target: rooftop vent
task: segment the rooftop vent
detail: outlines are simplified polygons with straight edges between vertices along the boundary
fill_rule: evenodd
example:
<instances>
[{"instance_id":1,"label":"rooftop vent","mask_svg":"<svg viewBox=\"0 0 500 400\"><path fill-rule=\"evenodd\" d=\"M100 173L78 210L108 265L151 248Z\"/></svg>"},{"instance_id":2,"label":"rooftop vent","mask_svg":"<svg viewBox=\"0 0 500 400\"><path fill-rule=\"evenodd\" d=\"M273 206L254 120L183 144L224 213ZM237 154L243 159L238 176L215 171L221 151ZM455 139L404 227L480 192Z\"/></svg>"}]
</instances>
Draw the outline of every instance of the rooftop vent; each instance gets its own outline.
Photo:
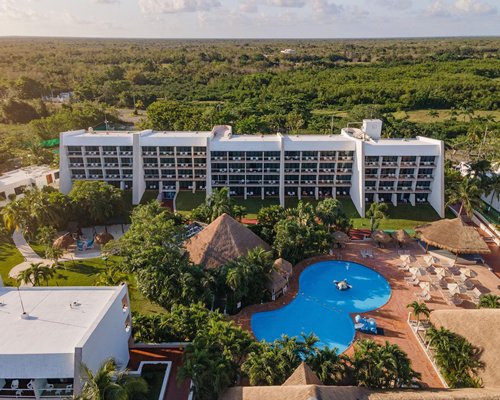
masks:
<instances>
[{"instance_id":1,"label":"rooftop vent","mask_svg":"<svg viewBox=\"0 0 500 400\"><path fill-rule=\"evenodd\" d=\"M23 312L21 315L21 319L26 320L30 319L29 318L29 314L27 312Z\"/></svg>"},{"instance_id":2,"label":"rooftop vent","mask_svg":"<svg viewBox=\"0 0 500 400\"><path fill-rule=\"evenodd\" d=\"M88 130L89 133L95 133L93 127L89 127Z\"/></svg>"},{"instance_id":3,"label":"rooftop vent","mask_svg":"<svg viewBox=\"0 0 500 400\"><path fill-rule=\"evenodd\" d=\"M70 308L72 309L76 309L80 307L82 305L77 301L73 301L75 302L70 303Z\"/></svg>"}]
</instances>

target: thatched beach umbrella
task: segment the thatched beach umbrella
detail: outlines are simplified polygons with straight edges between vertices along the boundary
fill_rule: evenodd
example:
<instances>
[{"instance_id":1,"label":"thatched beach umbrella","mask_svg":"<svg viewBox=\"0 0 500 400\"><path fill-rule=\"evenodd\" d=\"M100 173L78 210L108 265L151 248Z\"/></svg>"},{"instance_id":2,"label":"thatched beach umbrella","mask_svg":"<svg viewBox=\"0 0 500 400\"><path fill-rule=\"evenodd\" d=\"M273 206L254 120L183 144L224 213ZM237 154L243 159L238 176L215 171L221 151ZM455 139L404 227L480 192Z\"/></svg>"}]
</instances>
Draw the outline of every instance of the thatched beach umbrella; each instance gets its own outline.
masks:
<instances>
[{"instance_id":1,"label":"thatched beach umbrella","mask_svg":"<svg viewBox=\"0 0 500 400\"><path fill-rule=\"evenodd\" d=\"M71 245L75 243L75 241L71 233L67 233L57 238L53 243L53 247L55 248L62 249L66 249Z\"/></svg>"},{"instance_id":2,"label":"thatched beach umbrella","mask_svg":"<svg viewBox=\"0 0 500 400\"><path fill-rule=\"evenodd\" d=\"M392 238L396 240L400 245L402 245L411 241L411 238L405 230L401 229L395 231L391 233Z\"/></svg>"},{"instance_id":3,"label":"thatched beach umbrella","mask_svg":"<svg viewBox=\"0 0 500 400\"><path fill-rule=\"evenodd\" d=\"M101 245L104 245L114 239L113 235L106 231L96 235L95 240L95 242Z\"/></svg>"},{"instance_id":4,"label":"thatched beach umbrella","mask_svg":"<svg viewBox=\"0 0 500 400\"><path fill-rule=\"evenodd\" d=\"M341 231L336 231L332 233L332 238L335 243L344 244L350 241L350 240L349 236L345 233Z\"/></svg>"},{"instance_id":5,"label":"thatched beach umbrella","mask_svg":"<svg viewBox=\"0 0 500 400\"><path fill-rule=\"evenodd\" d=\"M286 260L282 258L276 259L273 265L273 269L285 276L291 276L293 272L293 267L291 263Z\"/></svg>"},{"instance_id":6,"label":"thatched beach umbrella","mask_svg":"<svg viewBox=\"0 0 500 400\"><path fill-rule=\"evenodd\" d=\"M480 254L491 253L488 246L474 227L464 224L461 218L454 219L443 219L417 227L416 231L419 235L421 240L430 245L455 253L457 259L459 254Z\"/></svg>"},{"instance_id":7,"label":"thatched beach umbrella","mask_svg":"<svg viewBox=\"0 0 500 400\"><path fill-rule=\"evenodd\" d=\"M385 232L381 230L376 230L371 234L372 239L379 243L388 243L392 241L392 239L390 235Z\"/></svg>"}]
</instances>

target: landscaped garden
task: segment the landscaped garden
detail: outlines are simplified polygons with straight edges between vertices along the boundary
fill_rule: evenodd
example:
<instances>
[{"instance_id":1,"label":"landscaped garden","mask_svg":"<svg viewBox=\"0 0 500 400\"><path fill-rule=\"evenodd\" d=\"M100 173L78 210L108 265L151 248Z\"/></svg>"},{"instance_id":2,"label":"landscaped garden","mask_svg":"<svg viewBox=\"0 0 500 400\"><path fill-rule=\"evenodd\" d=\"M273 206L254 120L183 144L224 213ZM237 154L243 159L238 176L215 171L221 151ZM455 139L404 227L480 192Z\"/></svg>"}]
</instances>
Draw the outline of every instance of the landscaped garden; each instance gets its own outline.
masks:
<instances>
[{"instance_id":1,"label":"landscaped garden","mask_svg":"<svg viewBox=\"0 0 500 400\"><path fill-rule=\"evenodd\" d=\"M24 261L23 257L12 242L4 239L5 240L0 240L0 276L2 277L4 284L9 283L10 279L8 275L10 270L15 266L20 263Z\"/></svg>"}]
</instances>

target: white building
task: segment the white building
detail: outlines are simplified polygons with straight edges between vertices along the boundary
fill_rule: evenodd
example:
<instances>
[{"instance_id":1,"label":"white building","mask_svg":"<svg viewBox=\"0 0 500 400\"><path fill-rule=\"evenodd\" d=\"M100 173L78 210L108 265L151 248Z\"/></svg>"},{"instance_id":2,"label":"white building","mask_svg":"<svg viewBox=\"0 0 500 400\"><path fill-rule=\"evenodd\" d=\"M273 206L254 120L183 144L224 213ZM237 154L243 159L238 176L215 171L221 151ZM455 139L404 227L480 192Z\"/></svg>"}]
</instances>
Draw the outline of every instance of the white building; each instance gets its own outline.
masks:
<instances>
[{"instance_id":1,"label":"white building","mask_svg":"<svg viewBox=\"0 0 500 400\"><path fill-rule=\"evenodd\" d=\"M0 207L4 206L12 199L23 194L24 188L35 186L41 188L48 185L55 186L59 183L59 171L51 168L48 166L33 166L14 170L8 172L0 175Z\"/></svg>"},{"instance_id":2,"label":"white building","mask_svg":"<svg viewBox=\"0 0 500 400\"><path fill-rule=\"evenodd\" d=\"M414 139L381 139L382 122L378 120L364 120L362 128L344 128L339 135L233 135L231 126L215 126L211 132L160 132L148 130L137 132L100 132L80 130L60 133L60 155L61 191L68 193L74 180L104 180L123 189L132 189L134 203L138 204L145 190L158 190L164 198L173 198L179 190L204 191L209 195L213 188L229 187L231 196L267 198L274 197L284 206L286 197L311 197L317 199L327 197L351 197L360 215L364 216L367 202L380 201L394 204L403 203L415 204L428 202L444 217L444 147L442 141L421 137Z\"/></svg>"},{"instance_id":3,"label":"white building","mask_svg":"<svg viewBox=\"0 0 500 400\"><path fill-rule=\"evenodd\" d=\"M104 360L114 358L120 367L125 367L129 359L128 345L131 333L131 318L127 285L122 285L117 287L24 287L19 290L14 287L0 287L0 398L33 397L39 398L48 396L67 397L78 393L81 388L81 364L83 363L95 372Z\"/></svg>"}]
</instances>

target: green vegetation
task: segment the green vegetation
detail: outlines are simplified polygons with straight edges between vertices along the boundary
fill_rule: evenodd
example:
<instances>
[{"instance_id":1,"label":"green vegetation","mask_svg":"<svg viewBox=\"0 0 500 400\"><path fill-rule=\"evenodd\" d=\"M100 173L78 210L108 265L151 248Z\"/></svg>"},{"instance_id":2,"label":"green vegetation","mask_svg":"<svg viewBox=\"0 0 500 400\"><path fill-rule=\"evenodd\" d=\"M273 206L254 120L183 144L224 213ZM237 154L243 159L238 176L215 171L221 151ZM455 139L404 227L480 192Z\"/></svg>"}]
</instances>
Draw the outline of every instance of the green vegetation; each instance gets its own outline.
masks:
<instances>
[{"instance_id":1,"label":"green vegetation","mask_svg":"<svg viewBox=\"0 0 500 400\"><path fill-rule=\"evenodd\" d=\"M236 204L233 198L229 196L229 188L225 187L220 189L214 189L209 197L204 202L191 211L190 218L193 220L208 223L212 222L224 213L235 218L241 219L246 214L246 209L240 205Z\"/></svg>"},{"instance_id":2,"label":"green vegetation","mask_svg":"<svg viewBox=\"0 0 500 400\"><path fill-rule=\"evenodd\" d=\"M500 308L500 296L493 294L485 294L480 297L480 301L478 305L478 308L492 308L497 309L495 308Z\"/></svg>"},{"instance_id":3,"label":"green vegetation","mask_svg":"<svg viewBox=\"0 0 500 400\"><path fill-rule=\"evenodd\" d=\"M480 358L481 350L474 346L463 337L442 327L437 329L433 326L426 331L426 339L430 348L434 354L435 359L440 371L450 388L469 387L481 387L481 380L477 374L479 369L483 367Z\"/></svg>"},{"instance_id":4,"label":"green vegetation","mask_svg":"<svg viewBox=\"0 0 500 400\"><path fill-rule=\"evenodd\" d=\"M12 242L8 240L2 239L0 242L0 275L4 283L5 284L12 283L8 275L11 269L18 264L23 262L24 258Z\"/></svg>"},{"instance_id":5,"label":"green vegetation","mask_svg":"<svg viewBox=\"0 0 500 400\"><path fill-rule=\"evenodd\" d=\"M188 215L191 211L205 202L206 194L204 191L198 191L194 193L187 191L181 191L177 193L175 208L177 212L181 213L183 215Z\"/></svg>"}]
</instances>

